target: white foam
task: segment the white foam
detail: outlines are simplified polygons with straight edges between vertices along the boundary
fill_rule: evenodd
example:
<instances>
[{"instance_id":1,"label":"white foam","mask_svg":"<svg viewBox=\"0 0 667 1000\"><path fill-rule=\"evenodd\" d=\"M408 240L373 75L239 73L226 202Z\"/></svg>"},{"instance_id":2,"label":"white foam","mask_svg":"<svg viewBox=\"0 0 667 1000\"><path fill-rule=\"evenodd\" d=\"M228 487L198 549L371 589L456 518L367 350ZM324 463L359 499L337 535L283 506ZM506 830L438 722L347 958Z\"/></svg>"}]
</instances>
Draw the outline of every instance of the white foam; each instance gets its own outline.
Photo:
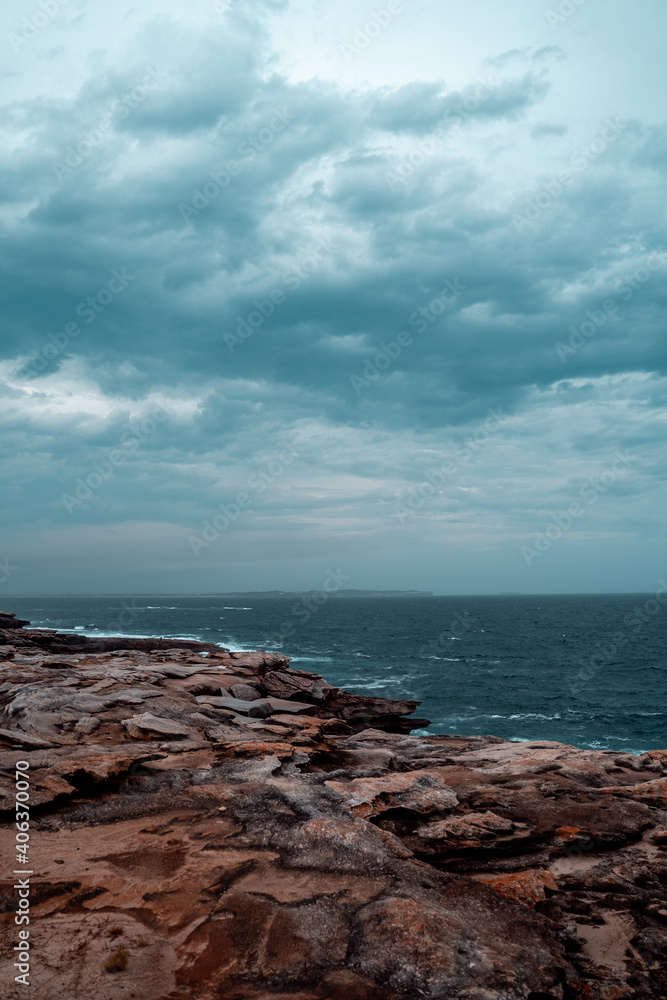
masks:
<instances>
[{"instance_id":1,"label":"white foam","mask_svg":"<svg viewBox=\"0 0 667 1000\"><path fill-rule=\"evenodd\" d=\"M96 628L90 629L83 627L75 627L78 633L91 638L112 638L135 639L163 639L168 641L175 640L191 641L202 642L207 641L199 635L166 635L156 636L154 632L147 634L134 632L130 633L118 631L109 631L101 630ZM55 631L56 630L42 629L43 630Z\"/></svg>"},{"instance_id":2,"label":"white foam","mask_svg":"<svg viewBox=\"0 0 667 1000\"><path fill-rule=\"evenodd\" d=\"M291 656L291 660L294 662L331 662L334 660L330 657L306 656ZM289 653L285 653L286 657L291 655Z\"/></svg>"},{"instance_id":3,"label":"white foam","mask_svg":"<svg viewBox=\"0 0 667 1000\"><path fill-rule=\"evenodd\" d=\"M254 646L250 647L247 645L241 645L234 638L230 638L221 643L220 641L214 644L232 652L244 652L253 651L258 647Z\"/></svg>"}]
</instances>

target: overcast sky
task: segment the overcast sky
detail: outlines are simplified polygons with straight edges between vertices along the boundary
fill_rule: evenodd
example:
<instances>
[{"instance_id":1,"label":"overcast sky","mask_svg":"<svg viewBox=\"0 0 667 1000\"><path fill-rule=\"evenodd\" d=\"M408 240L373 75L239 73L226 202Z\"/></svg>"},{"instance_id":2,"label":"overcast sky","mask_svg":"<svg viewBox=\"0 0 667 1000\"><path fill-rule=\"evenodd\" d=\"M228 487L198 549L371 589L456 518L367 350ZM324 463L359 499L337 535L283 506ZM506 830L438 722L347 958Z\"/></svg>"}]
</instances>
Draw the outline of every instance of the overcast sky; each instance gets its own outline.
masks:
<instances>
[{"instance_id":1,"label":"overcast sky","mask_svg":"<svg viewBox=\"0 0 667 1000\"><path fill-rule=\"evenodd\" d=\"M187 592L316 588L339 570L348 588L425 589L441 593L653 591L667 575L665 532L667 353L665 322L667 260L664 0L481 0L361 2L357 0L142 0L137 5L86 0L23 0L3 6L0 254L4 267L0 380L2 519L0 531L0 594Z\"/></svg>"}]
</instances>

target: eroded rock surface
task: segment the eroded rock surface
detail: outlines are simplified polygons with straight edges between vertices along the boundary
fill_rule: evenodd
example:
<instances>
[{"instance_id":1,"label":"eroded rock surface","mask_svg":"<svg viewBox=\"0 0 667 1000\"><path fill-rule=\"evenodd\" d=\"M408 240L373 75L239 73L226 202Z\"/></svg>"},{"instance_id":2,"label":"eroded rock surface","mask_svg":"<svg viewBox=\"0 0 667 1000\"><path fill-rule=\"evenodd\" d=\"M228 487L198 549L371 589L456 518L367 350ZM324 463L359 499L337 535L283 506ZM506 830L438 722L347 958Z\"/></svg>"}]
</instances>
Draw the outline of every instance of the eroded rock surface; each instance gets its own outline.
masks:
<instances>
[{"instance_id":1,"label":"eroded rock surface","mask_svg":"<svg viewBox=\"0 0 667 1000\"><path fill-rule=\"evenodd\" d=\"M94 640L29 629L7 613L0 613L0 774L2 781L3 968L10 968L15 943L14 775L17 759L31 763L31 1000L115 1000L124 996L148 1000L271 1000L614 1000L667 997L667 751L653 751L642 756L581 750L554 742L513 743L496 737L410 735L421 721L407 718L417 704L349 695L273 653L229 653L216 646L170 640ZM29 995L6 975L1 996L11 1000Z\"/></svg>"}]
</instances>

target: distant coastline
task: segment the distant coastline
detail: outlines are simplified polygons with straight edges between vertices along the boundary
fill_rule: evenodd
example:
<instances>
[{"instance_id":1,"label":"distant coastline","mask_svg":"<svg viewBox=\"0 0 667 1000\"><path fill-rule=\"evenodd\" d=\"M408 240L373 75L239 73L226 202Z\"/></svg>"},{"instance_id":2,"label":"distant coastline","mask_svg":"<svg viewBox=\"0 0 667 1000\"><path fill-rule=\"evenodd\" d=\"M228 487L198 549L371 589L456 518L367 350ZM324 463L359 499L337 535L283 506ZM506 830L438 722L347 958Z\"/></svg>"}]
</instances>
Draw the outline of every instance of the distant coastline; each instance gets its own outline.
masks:
<instances>
[{"instance_id":1,"label":"distant coastline","mask_svg":"<svg viewBox=\"0 0 667 1000\"><path fill-rule=\"evenodd\" d=\"M356 599L375 598L434 597L434 591L400 590L375 590L341 589L329 593L329 598L351 598ZM262 592L236 592L205 595L210 596L232 598L248 598L263 599L286 598L297 598L306 596L312 591L300 591L294 592L274 590Z\"/></svg>"},{"instance_id":2,"label":"distant coastline","mask_svg":"<svg viewBox=\"0 0 667 1000\"><path fill-rule=\"evenodd\" d=\"M245 599L249 598L260 599L296 598L305 597L314 592L312 589L299 591L280 591L282 590L237 592L163 593L143 592L134 594L118 593L85 593L41 594L35 593L25 594L5 595L8 599L25 598L90 598L146 597L157 596L162 598L195 597ZM328 593L329 598L383 598L432 597L436 596L433 591L410 590L379 590L339 589Z\"/></svg>"}]
</instances>

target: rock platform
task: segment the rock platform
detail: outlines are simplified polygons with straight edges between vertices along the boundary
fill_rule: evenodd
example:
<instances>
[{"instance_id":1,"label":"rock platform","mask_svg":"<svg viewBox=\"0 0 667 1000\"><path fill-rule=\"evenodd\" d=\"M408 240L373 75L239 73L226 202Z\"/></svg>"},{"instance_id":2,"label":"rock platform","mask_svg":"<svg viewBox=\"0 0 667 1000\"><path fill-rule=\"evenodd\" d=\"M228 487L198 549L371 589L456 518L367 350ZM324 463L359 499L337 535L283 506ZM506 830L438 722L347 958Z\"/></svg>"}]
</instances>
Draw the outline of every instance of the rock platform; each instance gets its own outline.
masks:
<instances>
[{"instance_id":1,"label":"rock platform","mask_svg":"<svg viewBox=\"0 0 667 1000\"><path fill-rule=\"evenodd\" d=\"M348 694L310 672L291 669L287 657L265 652L229 652L211 644L161 639L96 639L32 629L9 613L0 613L0 774L2 781L2 997L6 1000L119 1000L279 1000L610 1000L667 998L667 749L636 755L579 749L552 741L519 743L492 737L414 735L427 722L411 717L418 704ZM13 949L18 942L14 810L16 761L30 763L30 988L13 982Z\"/></svg>"}]
</instances>

